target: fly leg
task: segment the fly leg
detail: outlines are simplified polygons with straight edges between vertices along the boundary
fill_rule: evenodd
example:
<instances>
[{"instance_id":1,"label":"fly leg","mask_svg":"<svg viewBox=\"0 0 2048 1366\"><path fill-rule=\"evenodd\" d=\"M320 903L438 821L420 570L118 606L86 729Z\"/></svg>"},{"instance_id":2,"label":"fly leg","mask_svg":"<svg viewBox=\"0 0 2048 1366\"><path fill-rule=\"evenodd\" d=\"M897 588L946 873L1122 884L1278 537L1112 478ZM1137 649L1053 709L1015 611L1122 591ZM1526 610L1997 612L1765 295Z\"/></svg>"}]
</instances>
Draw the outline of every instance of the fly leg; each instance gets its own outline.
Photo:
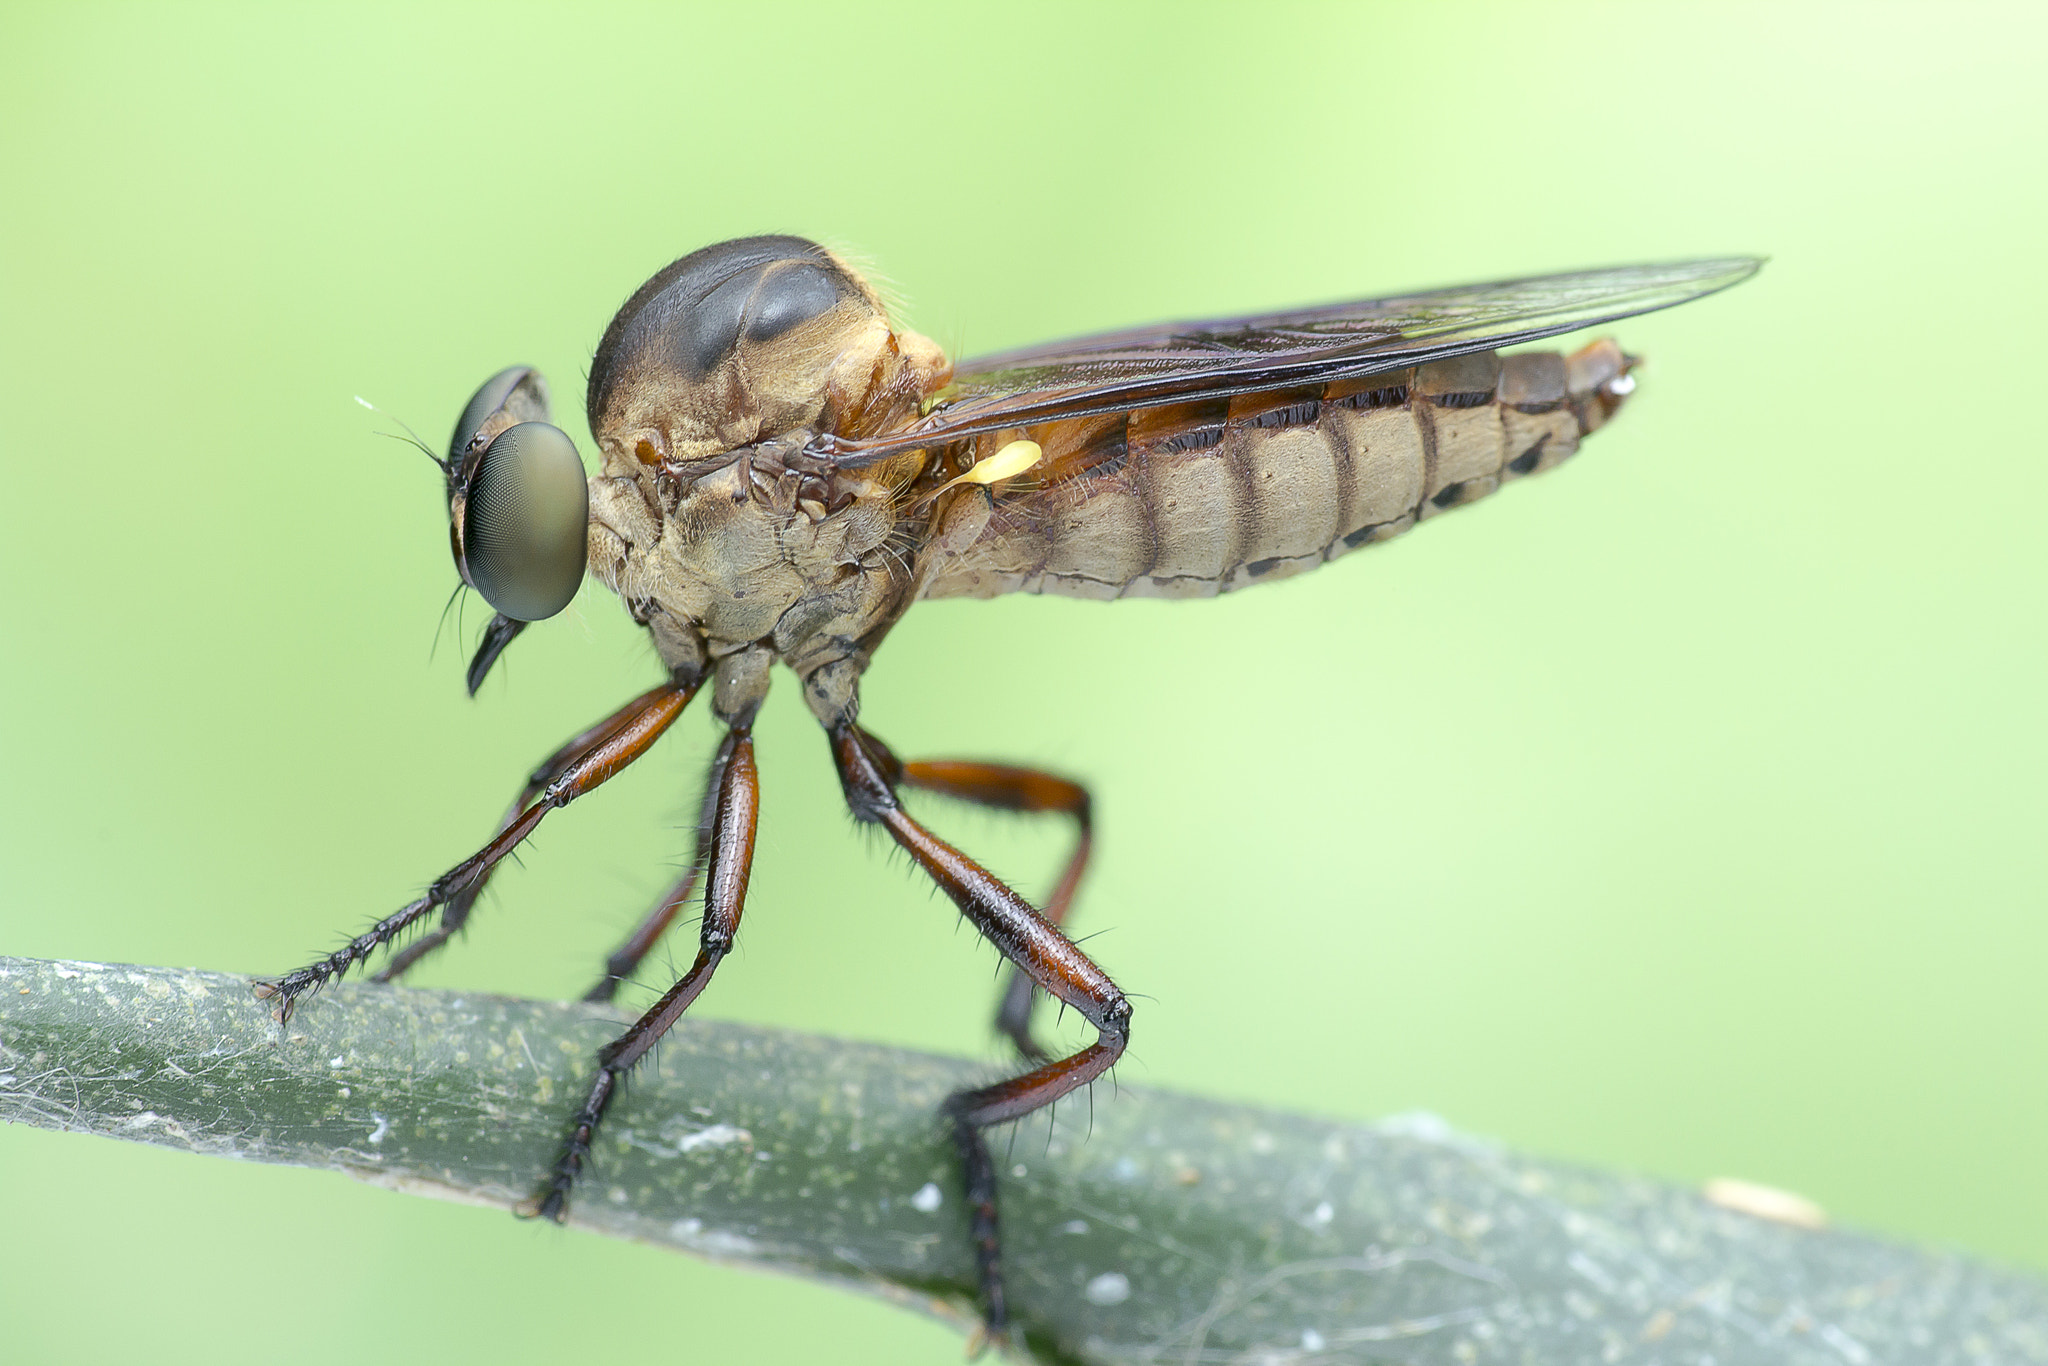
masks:
<instances>
[{"instance_id":1,"label":"fly leg","mask_svg":"<svg viewBox=\"0 0 2048 1366\"><path fill-rule=\"evenodd\" d=\"M565 1221L571 1188L590 1157L593 1137L624 1076L676 1022L701 993L732 946L739 925L753 857L759 805L758 780L749 720L733 724L713 763L713 797L705 876L706 892L699 953L690 969L625 1033L598 1053L598 1072L588 1096L572 1120L570 1134L540 1194L517 1209L520 1214Z\"/></svg>"},{"instance_id":2,"label":"fly leg","mask_svg":"<svg viewBox=\"0 0 2048 1366\"><path fill-rule=\"evenodd\" d=\"M714 771L699 821L693 862L618 949L607 958L604 974L582 998L589 1002L608 1003L690 899L703 861L717 778ZM571 738L537 766L499 824L497 833L502 833L516 821L534 797L564 773L580 757L626 724L646 699L638 697L611 716ZM424 956L438 949L463 927L489 876L489 870L444 906L438 927L395 954L373 980L393 982Z\"/></svg>"},{"instance_id":3,"label":"fly leg","mask_svg":"<svg viewBox=\"0 0 2048 1366\"><path fill-rule=\"evenodd\" d=\"M365 961L374 951L430 914L480 886L494 866L528 836L548 812L595 788L641 756L678 717L697 690L698 680L668 682L643 694L595 730L603 732L578 752L571 754L533 800L476 853L434 881L422 896L376 923L329 956L275 980L256 983L257 995L277 1000L276 1014L280 1021L288 1020L299 998Z\"/></svg>"},{"instance_id":4,"label":"fly leg","mask_svg":"<svg viewBox=\"0 0 2048 1366\"><path fill-rule=\"evenodd\" d=\"M501 835L518 821L534 798L595 748L632 721L654 693L637 697L603 720L570 738L530 773L520 793L501 820L493 835ZM492 870L487 868L466 887L454 895L444 904L438 926L396 953L372 979L381 982L395 982L418 961L446 944L462 927L480 896Z\"/></svg>"},{"instance_id":5,"label":"fly leg","mask_svg":"<svg viewBox=\"0 0 2048 1366\"><path fill-rule=\"evenodd\" d=\"M1057 775L1009 765L957 760L900 761L872 735L863 734L866 745L896 784L938 793L993 809L1030 813L1050 812L1071 815L1076 825L1075 845L1041 914L1054 925L1063 927L1091 855L1093 841L1091 799L1084 786ZM1038 995L1024 970L1011 967L994 1023L1027 1061L1042 1062L1051 1057L1031 1035L1031 1017Z\"/></svg>"},{"instance_id":6,"label":"fly leg","mask_svg":"<svg viewBox=\"0 0 2048 1366\"><path fill-rule=\"evenodd\" d=\"M1095 1080L1116 1061L1128 1044L1131 1005L1115 983L1052 924L1001 881L911 818L898 803L891 778L897 765L886 749L850 722L842 721L829 730L834 758L849 807L857 820L882 825L990 942L1037 986L1073 1007L1097 1029L1098 1041L1065 1058L1048 1062L1001 1083L953 1093L942 1109L962 1158L986 1335L993 1342L1006 1339L1008 1316L1001 1267L994 1164L982 1130L1024 1116Z\"/></svg>"}]
</instances>

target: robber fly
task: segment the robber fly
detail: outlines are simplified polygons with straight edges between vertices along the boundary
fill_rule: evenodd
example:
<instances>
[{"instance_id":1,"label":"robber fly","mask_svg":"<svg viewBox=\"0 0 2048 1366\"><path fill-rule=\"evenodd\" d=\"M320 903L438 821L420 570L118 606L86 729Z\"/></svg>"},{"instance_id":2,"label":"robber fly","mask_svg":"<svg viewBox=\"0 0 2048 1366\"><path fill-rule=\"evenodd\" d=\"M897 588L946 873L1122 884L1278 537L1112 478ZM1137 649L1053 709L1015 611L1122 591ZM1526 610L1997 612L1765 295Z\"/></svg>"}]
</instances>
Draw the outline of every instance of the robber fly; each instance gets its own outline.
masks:
<instances>
[{"instance_id":1,"label":"robber fly","mask_svg":"<svg viewBox=\"0 0 2048 1366\"><path fill-rule=\"evenodd\" d=\"M318 962L258 986L284 1020L301 999L439 911L439 923L394 956L380 977L393 979L462 926L492 870L542 819L642 756L708 682L725 734L710 767L691 868L612 957L588 999L608 1001L702 881L701 950L655 1006L596 1056L596 1074L551 1171L520 1212L560 1220L620 1079L696 999L735 943L758 826L758 781L751 728L778 660L792 671L823 728L852 815L883 827L1013 966L996 1021L1028 1065L1015 1077L951 1095L942 1111L961 1155L985 1331L1000 1341L1009 1326L997 1237L997 1178L983 1131L1033 1112L1104 1074L1130 1040L1131 1002L1061 928L1090 854L1090 796L1075 782L1045 773L978 761L903 761L858 723L858 681L890 629L918 599L1025 591L1091 598L1204 597L1301 573L1564 460L1630 393L1632 358L1605 339L1568 354L1495 350L1682 303L1747 279L1757 260L1706 260L1515 280L1278 314L1143 328L951 364L935 343L891 324L875 291L838 256L802 238L769 235L708 246L667 266L630 297L602 335L585 398L602 468L588 480L572 438L550 423L546 383L530 368L505 369L477 390L456 425L444 465L455 567L496 610L466 677L471 694L524 625L560 612L588 572L613 589L652 636L669 677L565 744L535 770L491 841L412 902ZM1078 827L1074 849L1046 906L1038 909L903 809L904 786L1005 810L1063 813ZM1076 1009L1098 1036L1079 1052L1052 1058L1034 1041L1030 1013L1039 990Z\"/></svg>"}]
</instances>

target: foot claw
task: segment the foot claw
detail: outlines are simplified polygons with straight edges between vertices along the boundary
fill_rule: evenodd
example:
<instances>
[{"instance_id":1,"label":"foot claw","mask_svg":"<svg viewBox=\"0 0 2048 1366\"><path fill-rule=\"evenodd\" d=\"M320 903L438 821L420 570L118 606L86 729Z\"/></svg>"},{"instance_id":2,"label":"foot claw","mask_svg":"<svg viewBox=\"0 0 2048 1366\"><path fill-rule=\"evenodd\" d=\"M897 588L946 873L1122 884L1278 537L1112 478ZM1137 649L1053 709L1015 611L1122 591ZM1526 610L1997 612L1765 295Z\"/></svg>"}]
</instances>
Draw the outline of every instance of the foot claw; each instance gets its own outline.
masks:
<instances>
[{"instance_id":1,"label":"foot claw","mask_svg":"<svg viewBox=\"0 0 2048 1366\"><path fill-rule=\"evenodd\" d=\"M1009 1336L1006 1328L993 1328L985 1321L977 1324L968 1337L965 1346L965 1358L970 1361L977 1360L992 1346L1001 1353L1009 1347Z\"/></svg>"},{"instance_id":2,"label":"foot claw","mask_svg":"<svg viewBox=\"0 0 2048 1366\"><path fill-rule=\"evenodd\" d=\"M282 981L266 980L252 981L252 992L258 999L279 1001L272 1013L274 1020L281 1025L288 1022L295 1007L297 995L287 990Z\"/></svg>"},{"instance_id":3,"label":"foot claw","mask_svg":"<svg viewBox=\"0 0 2048 1366\"><path fill-rule=\"evenodd\" d=\"M552 1188L542 1194L531 1197L513 1206L513 1212L520 1218L540 1218L559 1224L566 1224L568 1215L568 1203L565 1191Z\"/></svg>"}]
</instances>

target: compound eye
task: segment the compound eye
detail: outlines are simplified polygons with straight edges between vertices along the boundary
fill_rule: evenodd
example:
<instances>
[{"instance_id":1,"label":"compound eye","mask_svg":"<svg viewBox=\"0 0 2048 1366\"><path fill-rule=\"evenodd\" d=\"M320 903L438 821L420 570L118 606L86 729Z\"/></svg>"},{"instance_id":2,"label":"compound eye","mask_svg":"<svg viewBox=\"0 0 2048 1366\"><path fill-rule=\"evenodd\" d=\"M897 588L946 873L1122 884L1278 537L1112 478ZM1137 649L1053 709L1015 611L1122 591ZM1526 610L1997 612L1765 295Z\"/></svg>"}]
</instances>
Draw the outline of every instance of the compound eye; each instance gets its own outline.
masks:
<instances>
[{"instance_id":1,"label":"compound eye","mask_svg":"<svg viewBox=\"0 0 2048 1366\"><path fill-rule=\"evenodd\" d=\"M467 479L462 517L461 556L464 576L501 615L521 621L538 621L560 612L576 594L585 570L589 494L582 464L571 438L547 422L521 422L500 433L477 457Z\"/></svg>"}]
</instances>

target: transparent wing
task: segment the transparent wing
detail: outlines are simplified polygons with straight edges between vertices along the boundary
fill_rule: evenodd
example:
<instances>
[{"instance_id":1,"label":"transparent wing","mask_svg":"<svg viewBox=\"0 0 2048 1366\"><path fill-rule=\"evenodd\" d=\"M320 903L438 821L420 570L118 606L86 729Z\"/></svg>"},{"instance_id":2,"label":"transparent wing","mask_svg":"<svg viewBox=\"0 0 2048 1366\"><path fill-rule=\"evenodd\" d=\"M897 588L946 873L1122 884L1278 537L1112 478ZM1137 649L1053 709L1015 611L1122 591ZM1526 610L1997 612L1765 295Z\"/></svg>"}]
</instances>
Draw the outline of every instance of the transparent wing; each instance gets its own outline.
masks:
<instances>
[{"instance_id":1,"label":"transparent wing","mask_svg":"<svg viewBox=\"0 0 2048 1366\"><path fill-rule=\"evenodd\" d=\"M1167 403L1308 385L1523 343L1674 306L1725 289L1757 272L1761 259L1738 257L1621 267L1458 287L1289 312L1145 327L1017 350L963 362L929 414L901 431L864 441L840 443L835 463L849 469L895 453L1000 429Z\"/></svg>"}]
</instances>

